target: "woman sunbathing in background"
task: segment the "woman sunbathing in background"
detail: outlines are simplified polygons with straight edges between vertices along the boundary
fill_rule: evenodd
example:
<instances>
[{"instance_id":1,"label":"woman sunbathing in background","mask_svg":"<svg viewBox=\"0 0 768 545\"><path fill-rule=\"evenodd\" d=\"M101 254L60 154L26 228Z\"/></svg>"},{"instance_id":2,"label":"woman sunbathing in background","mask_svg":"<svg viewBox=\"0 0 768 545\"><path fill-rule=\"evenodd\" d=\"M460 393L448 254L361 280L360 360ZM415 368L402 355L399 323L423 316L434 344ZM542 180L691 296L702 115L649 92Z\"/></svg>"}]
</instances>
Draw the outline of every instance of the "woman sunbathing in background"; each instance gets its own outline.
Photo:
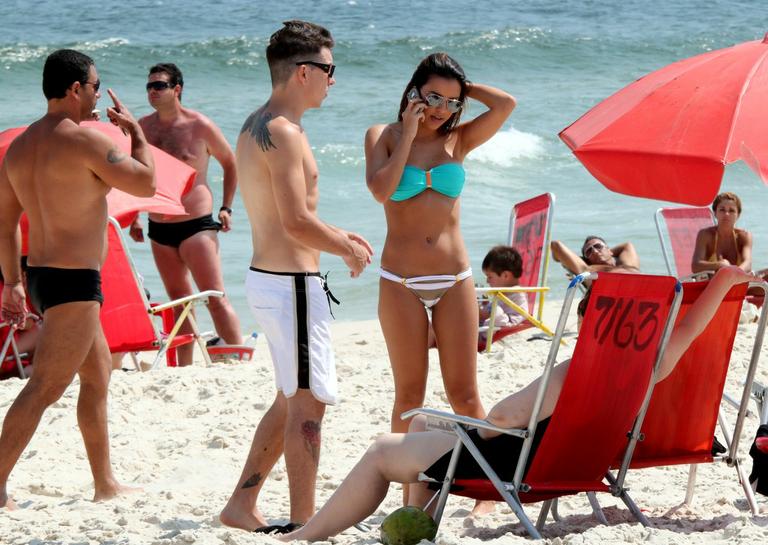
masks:
<instances>
[{"instance_id":1,"label":"woman sunbathing in background","mask_svg":"<svg viewBox=\"0 0 768 545\"><path fill-rule=\"evenodd\" d=\"M752 270L752 235L748 231L736 227L736 223L742 212L742 205L738 196L730 191L718 194L711 205L715 215L717 225L701 229L697 235L691 266L693 273L719 270L721 268L734 265L748 272Z\"/></svg>"},{"instance_id":2,"label":"woman sunbathing in background","mask_svg":"<svg viewBox=\"0 0 768 545\"><path fill-rule=\"evenodd\" d=\"M367 451L330 499L302 528L280 537L282 541L305 540L312 541L323 540L335 535L372 514L385 497L391 482L412 483L408 505L423 507L431 494L424 485L417 482L420 471L437 480L442 480L456 440L455 434L438 431L425 431L416 433L391 433L380 436ZM755 280L753 276L736 267L721 268L688 312L675 327L661 361L656 379L659 383L672 372L679 359L710 322L724 297L734 285ZM506 428L522 428L529 423L541 378L499 402L490 411L487 421L496 426ZM494 467L502 478L515 468L523 439L486 430L478 430L470 435L482 452L494 450L494 459L504 460L504 468ZM560 394L571 360L567 360L554 367L540 413L540 423L537 427L531 457L535 456L535 446L541 441ZM480 469L471 457L467 463L460 462L455 475L457 479L476 474Z\"/></svg>"}]
</instances>

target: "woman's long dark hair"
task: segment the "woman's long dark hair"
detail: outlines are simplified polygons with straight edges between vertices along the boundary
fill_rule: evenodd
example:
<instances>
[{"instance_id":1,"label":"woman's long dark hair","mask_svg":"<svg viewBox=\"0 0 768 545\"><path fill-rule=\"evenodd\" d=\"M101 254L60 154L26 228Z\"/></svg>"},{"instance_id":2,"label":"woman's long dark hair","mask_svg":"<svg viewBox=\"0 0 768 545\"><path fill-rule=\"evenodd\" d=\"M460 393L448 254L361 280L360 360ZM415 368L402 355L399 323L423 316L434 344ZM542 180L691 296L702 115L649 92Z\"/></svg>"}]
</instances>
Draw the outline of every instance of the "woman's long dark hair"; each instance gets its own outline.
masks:
<instances>
[{"instance_id":1,"label":"woman's long dark hair","mask_svg":"<svg viewBox=\"0 0 768 545\"><path fill-rule=\"evenodd\" d=\"M415 87L420 91L423 85L433 76L437 76L458 81L461 87L459 98L463 103L466 99L467 89L467 78L459 63L447 54L443 52L431 54L423 59L419 64L405 88L402 97L398 114L398 121L402 121L402 115L408 104L407 94L410 89ZM450 133L458 124L464 107L452 115L444 124L439 127L438 131L444 134Z\"/></svg>"}]
</instances>

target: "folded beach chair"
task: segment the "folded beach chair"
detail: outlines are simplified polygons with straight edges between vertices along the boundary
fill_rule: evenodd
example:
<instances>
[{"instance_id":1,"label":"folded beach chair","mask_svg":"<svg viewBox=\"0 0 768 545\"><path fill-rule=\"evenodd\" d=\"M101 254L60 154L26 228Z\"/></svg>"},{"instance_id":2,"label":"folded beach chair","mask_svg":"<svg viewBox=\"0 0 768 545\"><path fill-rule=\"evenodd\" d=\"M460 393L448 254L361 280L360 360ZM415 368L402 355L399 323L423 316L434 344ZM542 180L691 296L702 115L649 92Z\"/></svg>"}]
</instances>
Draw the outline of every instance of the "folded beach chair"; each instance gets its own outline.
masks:
<instances>
[{"instance_id":1,"label":"folded beach chair","mask_svg":"<svg viewBox=\"0 0 768 545\"><path fill-rule=\"evenodd\" d=\"M720 407L742 304L747 288L746 283L733 287L721 304L716 314L702 334L693 342L667 378L656 385L641 429L643 439L637 442L629 469L685 464L724 462L735 469L737 478L741 483L753 515L758 513L754 495L741 465L738 450L763 339L767 314L764 306L761 312L735 422L732 428L728 426ZM683 283L684 296L678 320L684 315L706 287L707 281ZM712 455L712 444L718 421L727 446L726 453L719 455ZM696 465L691 465L685 503L691 503L696 475ZM623 487L626 470L626 465L617 477L617 484ZM767 284L761 282L749 285L766 291ZM619 459L614 464L619 468Z\"/></svg>"},{"instance_id":2,"label":"folded beach chair","mask_svg":"<svg viewBox=\"0 0 768 545\"><path fill-rule=\"evenodd\" d=\"M491 302L491 311L488 329L485 333L487 340L478 342L478 350L489 352L492 343L514 333L534 327L538 328L551 337L555 334L542 321L545 294L549 289L546 285L555 197L552 193L545 193L514 205L510 217L508 244L518 250L523 260L523 270L519 286L506 288L476 288L477 294L489 298ZM513 308L526 319L515 326L499 328L494 326L497 309L500 301ZM507 294L513 292L527 292L527 308L522 308L510 300Z\"/></svg>"},{"instance_id":3,"label":"folded beach chair","mask_svg":"<svg viewBox=\"0 0 768 545\"><path fill-rule=\"evenodd\" d=\"M137 273L132 259L125 245L119 225L114 218L110 218L107 229L108 247L107 257L102 268L102 288L104 295L104 303L101 309L100 319L111 353L129 353L145 351L158 351L151 367L154 368L170 349L196 341L201 349L204 360L210 366L211 361L191 310L195 304L204 303L211 297L223 297L223 292L208 290L166 303L150 305ZM177 332L185 319L190 321L194 333L181 335ZM177 320L173 320L172 309L179 306L183 309ZM165 327L158 327L158 320L152 318L165 316Z\"/></svg>"},{"instance_id":4,"label":"folded beach chair","mask_svg":"<svg viewBox=\"0 0 768 545\"><path fill-rule=\"evenodd\" d=\"M672 207L668 208L659 208L655 214L655 221L665 263L669 274L681 278L689 277L693 274L691 266L697 235L701 229L715 225L715 218L711 209L706 207Z\"/></svg>"},{"instance_id":5,"label":"folded beach chair","mask_svg":"<svg viewBox=\"0 0 768 545\"><path fill-rule=\"evenodd\" d=\"M484 421L428 409L416 409L403 414L403 419L419 413L446 422L457 435L457 442L437 502L434 519L439 524L449 492L473 498L506 501L530 535L538 539L552 498L587 491L609 492L621 498L637 516L642 516L623 487L603 481L611 464L622 452L629 456L630 439L639 432L644 410L653 389L654 375L670 333L681 296L679 283L673 277L603 273L585 274L577 276L569 286L556 330L555 341L562 337L578 283L587 278L593 278L592 293L563 387L547 428L533 457L529 460L543 399L560 344L552 343L528 427L524 430L495 428ZM513 481L504 483L467 435L468 428L485 428L525 439L516 464ZM456 481L453 476L461 449L466 447L488 478ZM522 503L545 501L537 526L533 525L523 509Z\"/></svg>"}]
</instances>

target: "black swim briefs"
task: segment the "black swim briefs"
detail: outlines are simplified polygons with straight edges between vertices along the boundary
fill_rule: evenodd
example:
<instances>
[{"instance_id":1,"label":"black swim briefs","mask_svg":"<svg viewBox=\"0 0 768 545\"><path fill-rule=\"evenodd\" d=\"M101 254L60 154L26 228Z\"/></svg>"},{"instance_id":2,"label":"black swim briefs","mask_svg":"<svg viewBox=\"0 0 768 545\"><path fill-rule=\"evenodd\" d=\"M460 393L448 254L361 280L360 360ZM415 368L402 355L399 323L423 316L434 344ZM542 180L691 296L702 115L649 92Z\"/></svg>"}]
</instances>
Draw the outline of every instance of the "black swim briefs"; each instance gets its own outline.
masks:
<instances>
[{"instance_id":1,"label":"black swim briefs","mask_svg":"<svg viewBox=\"0 0 768 545\"><path fill-rule=\"evenodd\" d=\"M103 295L101 289L101 277L99 271L90 269L68 269L62 268L29 266L26 273L27 277L27 288L33 305L42 314L48 309L54 306L71 302L92 301L103 303Z\"/></svg>"},{"instance_id":2,"label":"black swim briefs","mask_svg":"<svg viewBox=\"0 0 768 545\"><path fill-rule=\"evenodd\" d=\"M148 221L148 237L156 243L177 248L178 248L183 241L201 231L212 230L218 231L222 228L222 224L213 220L212 214L200 217L181 222L172 223Z\"/></svg>"},{"instance_id":3,"label":"black swim briefs","mask_svg":"<svg viewBox=\"0 0 768 545\"><path fill-rule=\"evenodd\" d=\"M477 430L472 430L467 434L503 482L512 482L524 440L523 438L504 434L485 440L479 437ZM460 453L454 477L456 479L479 479L486 478L486 476L467 448L463 447ZM444 479L453 452L451 449L424 472L430 478L440 481ZM527 473L537 449L550 422L550 418L546 418L538 423L526 466L525 473ZM429 488L439 488L439 484L431 483Z\"/></svg>"}]
</instances>

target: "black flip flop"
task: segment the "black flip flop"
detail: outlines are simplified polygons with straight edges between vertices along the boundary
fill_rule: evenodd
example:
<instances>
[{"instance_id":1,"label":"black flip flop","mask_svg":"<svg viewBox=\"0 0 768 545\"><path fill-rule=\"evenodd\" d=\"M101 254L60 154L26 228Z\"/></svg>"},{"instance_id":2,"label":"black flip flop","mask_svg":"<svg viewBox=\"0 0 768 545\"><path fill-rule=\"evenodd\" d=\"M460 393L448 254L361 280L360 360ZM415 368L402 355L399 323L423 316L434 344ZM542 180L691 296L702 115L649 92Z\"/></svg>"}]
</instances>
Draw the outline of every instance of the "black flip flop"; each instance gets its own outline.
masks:
<instances>
[{"instance_id":1,"label":"black flip flop","mask_svg":"<svg viewBox=\"0 0 768 545\"><path fill-rule=\"evenodd\" d=\"M291 522L284 525L270 525L257 528L252 532L257 533L261 533L270 534L274 533L279 534L286 534L291 532L303 526L303 524Z\"/></svg>"}]
</instances>

